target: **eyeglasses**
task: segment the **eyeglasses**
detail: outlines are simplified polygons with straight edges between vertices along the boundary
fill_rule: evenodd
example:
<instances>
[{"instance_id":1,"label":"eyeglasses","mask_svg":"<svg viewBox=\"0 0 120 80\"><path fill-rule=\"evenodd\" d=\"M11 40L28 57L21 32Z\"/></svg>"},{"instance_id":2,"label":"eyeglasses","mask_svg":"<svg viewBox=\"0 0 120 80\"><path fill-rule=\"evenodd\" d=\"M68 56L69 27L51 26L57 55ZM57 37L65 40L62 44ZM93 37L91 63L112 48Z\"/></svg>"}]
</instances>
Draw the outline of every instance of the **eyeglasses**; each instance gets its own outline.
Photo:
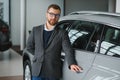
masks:
<instances>
[{"instance_id":1,"label":"eyeglasses","mask_svg":"<svg viewBox=\"0 0 120 80\"><path fill-rule=\"evenodd\" d=\"M50 12L46 12L51 16L49 17L54 17L54 16L58 18L60 17L60 14L55 14Z\"/></svg>"}]
</instances>

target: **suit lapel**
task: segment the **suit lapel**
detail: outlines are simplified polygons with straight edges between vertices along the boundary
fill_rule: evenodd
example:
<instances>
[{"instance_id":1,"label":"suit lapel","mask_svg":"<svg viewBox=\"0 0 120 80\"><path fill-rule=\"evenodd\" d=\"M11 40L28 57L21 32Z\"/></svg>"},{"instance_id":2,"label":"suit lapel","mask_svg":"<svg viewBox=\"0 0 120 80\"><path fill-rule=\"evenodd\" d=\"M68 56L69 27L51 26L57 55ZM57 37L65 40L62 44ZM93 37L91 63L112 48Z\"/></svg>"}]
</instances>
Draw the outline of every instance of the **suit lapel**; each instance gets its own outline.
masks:
<instances>
[{"instance_id":1,"label":"suit lapel","mask_svg":"<svg viewBox=\"0 0 120 80\"><path fill-rule=\"evenodd\" d=\"M43 33L44 25L40 26L39 30L40 29L38 34L40 34L40 39L42 47L43 45Z\"/></svg>"},{"instance_id":2,"label":"suit lapel","mask_svg":"<svg viewBox=\"0 0 120 80\"><path fill-rule=\"evenodd\" d=\"M39 35L40 33L40 39L42 47L44 44L43 37L43 35L44 25L43 25L41 26L40 26L39 30L40 28L39 32L40 31ZM54 38L57 32L56 28L55 31L54 29L50 37L48 42L47 47L48 49L48 47ZM43 48L44 48L45 47L43 47Z\"/></svg>"},{"instance_id":3,"label":"suit lapel","mask_svg":"<svg viewBox=\"0 0 120 80\"><path fill-rule=\"evenodd\" d=\"M46 47L48 47L54 38L57 32L55 29L52 33L48 42L48 46Z\"/></svg>"}]
</instances>

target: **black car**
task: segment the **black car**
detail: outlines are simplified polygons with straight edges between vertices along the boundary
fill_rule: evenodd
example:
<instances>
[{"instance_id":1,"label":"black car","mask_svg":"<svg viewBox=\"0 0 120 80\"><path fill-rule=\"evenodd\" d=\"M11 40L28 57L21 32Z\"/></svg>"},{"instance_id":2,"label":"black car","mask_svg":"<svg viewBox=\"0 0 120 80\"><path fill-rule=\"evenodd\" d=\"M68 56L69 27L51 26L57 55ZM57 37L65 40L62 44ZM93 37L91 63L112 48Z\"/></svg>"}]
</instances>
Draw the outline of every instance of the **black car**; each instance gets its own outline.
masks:
<instances>
[{"instance_id":1,"label":"black car","mask_svg":"<svg viewBox=\"0 0 120 80\"><path fill-rule=\"evenodd\" d=\"M7 22L6 24L3 20L0 19L0 52L3 51L7 50L12 46L12 42L10 40L10 30L8 24L7 26Z\"/></svg>"}]
</instances>

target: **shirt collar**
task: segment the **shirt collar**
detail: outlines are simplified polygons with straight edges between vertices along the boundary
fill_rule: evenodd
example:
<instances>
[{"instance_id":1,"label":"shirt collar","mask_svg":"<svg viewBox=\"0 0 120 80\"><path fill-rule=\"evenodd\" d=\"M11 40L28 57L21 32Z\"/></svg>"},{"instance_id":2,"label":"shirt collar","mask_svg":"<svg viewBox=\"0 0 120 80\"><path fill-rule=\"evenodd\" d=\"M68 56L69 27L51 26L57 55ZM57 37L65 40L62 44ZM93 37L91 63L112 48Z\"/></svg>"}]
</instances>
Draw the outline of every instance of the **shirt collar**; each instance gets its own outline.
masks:
<instances>
[{"instance_id":1,"label":"shirt collar","mask_svg":"<svg viewBox=\"0 0 120 80\"><path fill-rule=\"evenodd\" d=\"M46 24L44 26L44 30L49 31L50 31L54 30L55 26L51 26L54 27L50 30L47 29Z\"/></svg>"}]
</instances>

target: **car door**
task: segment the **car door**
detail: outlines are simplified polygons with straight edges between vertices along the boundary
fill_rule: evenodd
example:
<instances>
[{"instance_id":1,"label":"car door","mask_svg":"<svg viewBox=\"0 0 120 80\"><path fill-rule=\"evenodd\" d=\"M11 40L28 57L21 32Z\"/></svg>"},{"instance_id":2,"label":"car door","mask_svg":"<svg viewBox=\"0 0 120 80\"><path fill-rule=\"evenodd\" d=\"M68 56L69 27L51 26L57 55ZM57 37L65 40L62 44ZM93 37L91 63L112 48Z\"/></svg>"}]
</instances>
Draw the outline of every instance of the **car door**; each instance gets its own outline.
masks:
<instances>
[{"instance_id":1,"label":"car door","mask_svg":"<svg viewBox=\"0 0 120 80\"><path fill-rule=\"evenodd\" d=\"M93 35L96 25L92 23L84 21L80 21L76 20L78 21L63 21L59 26L62 28L67 30L68 32L69 37L71 42L71 44L75 50L75 55L78 65L82 67L83 68L83 72L79 73L76 73L69 70L67 63L67 61L65 60L63 68L63 79L61 80L83 80L84 77L90 69L93 63L96 53L92 52L88 50L87 49L89 41Z\"/></svg>"},{"instance_id":2,"label":"car door","mask_svg":"<svg viewBox=\"0 0 120 80\"><path fill-rule=\"evenodd\" d=\"M120 30L115 28L111 28L110 26L105 26L105 27L101 43L100 45L99 54L96 55L95 60L92 66L92 67L89 71L84 80L120 80Z\"/></svg>"}]
</instances>

